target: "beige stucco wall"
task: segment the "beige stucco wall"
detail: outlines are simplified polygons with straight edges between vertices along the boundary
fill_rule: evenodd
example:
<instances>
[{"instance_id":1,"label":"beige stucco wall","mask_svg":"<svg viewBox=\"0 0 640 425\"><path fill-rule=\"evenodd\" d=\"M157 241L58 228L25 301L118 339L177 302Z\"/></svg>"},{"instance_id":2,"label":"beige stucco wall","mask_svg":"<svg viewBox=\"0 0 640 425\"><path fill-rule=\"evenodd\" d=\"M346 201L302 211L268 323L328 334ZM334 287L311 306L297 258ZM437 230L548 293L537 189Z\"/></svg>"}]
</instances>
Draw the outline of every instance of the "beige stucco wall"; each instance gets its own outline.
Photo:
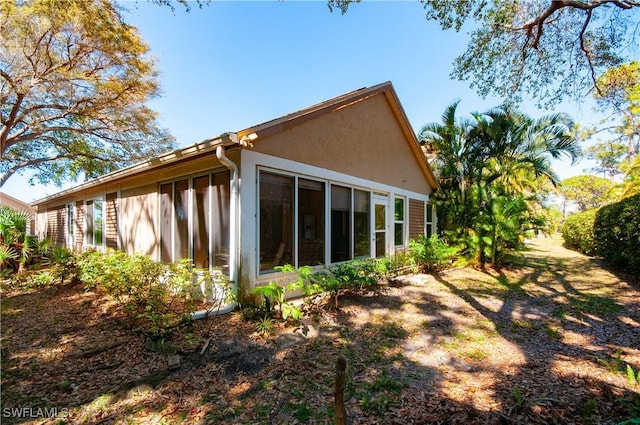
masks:
<instances>
[{"instance_id":1,"label":"beige stucco wall","mask_svg":"<svg viewBox=\"0 0 640 425\"><path fill-rule=\"evenodd\" d=\"M385 96L381 93L338 110L308 121L270 137L255 142L253 150L259 152L325 168L420 193L429 194L431 190L416 158Z\"/></svg>"}]
</instances>

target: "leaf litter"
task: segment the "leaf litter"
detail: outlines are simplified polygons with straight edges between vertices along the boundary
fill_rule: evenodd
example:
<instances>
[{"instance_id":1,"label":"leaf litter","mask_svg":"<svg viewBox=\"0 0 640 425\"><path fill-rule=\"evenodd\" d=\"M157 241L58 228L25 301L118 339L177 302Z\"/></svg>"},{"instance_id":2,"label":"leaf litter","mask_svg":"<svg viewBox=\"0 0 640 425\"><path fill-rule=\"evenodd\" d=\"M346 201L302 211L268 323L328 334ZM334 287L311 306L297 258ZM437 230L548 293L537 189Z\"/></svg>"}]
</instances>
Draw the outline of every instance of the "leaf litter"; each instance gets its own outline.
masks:
<instances>
[{"instance_id":1,"label":"leaf litter","mask_svg":"<svg viewBox=\"0 0 640 425\"><path fill-rule=\"evenodd\" d=\"M2 296L2 422L34 424L219 424L333 424L335 362L340 355L347 360L345 400L349 424L613 424L640 416L640 388L626 377L627 366L640 371L640 283L638 277L614 273L602 267L599 261L562 248L557 239L537 239L519 260L504 269L456 269L437 275L408 275L377 289L341 297L338 309L313 311L299 323L277 323L274 332L266 336L256 333L255 325L237 313L188 323L164 340L152 341L129 326L104 296L75 285L58 286L32 291L3 291ZM169 368L168 357L179 356L179 367ZM33 417L17 419L11 412Z\"/></svg>"}]
</instances>

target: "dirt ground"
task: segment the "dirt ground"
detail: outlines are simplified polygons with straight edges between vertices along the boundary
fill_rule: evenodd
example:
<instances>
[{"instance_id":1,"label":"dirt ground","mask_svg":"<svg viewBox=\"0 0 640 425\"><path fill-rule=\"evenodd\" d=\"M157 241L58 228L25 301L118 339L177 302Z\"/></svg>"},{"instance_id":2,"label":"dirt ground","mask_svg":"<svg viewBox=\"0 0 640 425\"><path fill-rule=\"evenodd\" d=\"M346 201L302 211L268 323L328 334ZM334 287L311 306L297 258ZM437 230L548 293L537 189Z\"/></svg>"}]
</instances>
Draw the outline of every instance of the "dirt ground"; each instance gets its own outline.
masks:
<instances>
[{"instance_id":1,"label":"dirt ground","mask_svg":"<svg viewBox=\"0 0 640 425\"><path fill-rule=\"evenodd\" d=\"M245 321L236 313L191 323L170 340L151 341L127 326L106 298L77 286L60 286L32 291L5 291L2 295L1 325L2 337L2 423L93 424L333 424L335 365L339 355L347 360L345 403L350 424L616 424L640 416L640 386L626 372L640 370L640 278L605 270L599 261L563 248L559 239L537 238L512 266L498 270L455 269L438 275L408 275L375 291L341 297L338 309L308 316L296 325L277 323L274 332L266 337L256 333L255 323ZM180 366L170 369L167 362L179 356Z\"/></svg>"}]
</instances>

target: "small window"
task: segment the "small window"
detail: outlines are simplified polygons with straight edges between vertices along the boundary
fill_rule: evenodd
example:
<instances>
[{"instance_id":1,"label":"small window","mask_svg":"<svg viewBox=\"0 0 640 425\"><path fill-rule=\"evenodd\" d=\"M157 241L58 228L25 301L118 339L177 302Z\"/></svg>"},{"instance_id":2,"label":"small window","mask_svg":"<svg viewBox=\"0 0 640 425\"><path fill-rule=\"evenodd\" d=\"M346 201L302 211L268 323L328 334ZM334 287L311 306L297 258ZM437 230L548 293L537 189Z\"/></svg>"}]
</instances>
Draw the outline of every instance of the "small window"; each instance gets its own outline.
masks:
<instances>
[{"instance_id":1,"label":"small window","mask_svg":"<svg viewBox=\"0 0 640 425\"><path fill-rule=\"evenodd\" d=\"M400 246L404 246L405 234L405 199L403 198L395 197L394 220L394 243L396 247Z\"/></svg>"},{"instance_id":2,"label":"small window","mask_svg":"<svg viewBox=\"0 0 640 425\"><path fill-rule=\"evenodd\" d=\"M434 208L435 208L430 202L426 202L426 224L425 222L426 237L428 238L432 236L434 232Z\"/></svg>"},{"instance_id":3,"label":"small window","mask_svg":"<svg viewBox=\"0 0 640 425\"><path fill-rule=\"evenodd\" d=\"M103 208L103 198L97 198L92 200L87 201L86 205L85 224L85 229L87 245L94 246L102 246L104 242L104 231Z\"/></svg>"}]
</instances>

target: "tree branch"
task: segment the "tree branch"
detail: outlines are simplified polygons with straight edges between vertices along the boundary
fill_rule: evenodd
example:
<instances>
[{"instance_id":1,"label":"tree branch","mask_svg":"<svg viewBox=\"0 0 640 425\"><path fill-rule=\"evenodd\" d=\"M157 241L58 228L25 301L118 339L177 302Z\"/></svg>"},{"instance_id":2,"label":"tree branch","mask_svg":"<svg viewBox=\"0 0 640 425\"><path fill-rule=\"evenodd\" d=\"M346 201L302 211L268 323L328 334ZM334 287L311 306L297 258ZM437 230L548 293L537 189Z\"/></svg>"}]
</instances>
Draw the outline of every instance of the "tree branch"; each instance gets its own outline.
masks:
<instances>
[{"instance_id":1,"label":"tree branch","mask_svg":"<svg viewBox=\"0 0 640 425\"><path fill-rule=\"evenodd\" d=\"M0 187L2 187L11 176L21 169L38 165L48 162L51 162L67 158L75 158L81 156L92 159L103 161L108 161L109 159L98 156L85 153L72 152L44 158L36 158L21 162L15 165L10 168L0 176Z\"/></svg>"}]
</instances>

